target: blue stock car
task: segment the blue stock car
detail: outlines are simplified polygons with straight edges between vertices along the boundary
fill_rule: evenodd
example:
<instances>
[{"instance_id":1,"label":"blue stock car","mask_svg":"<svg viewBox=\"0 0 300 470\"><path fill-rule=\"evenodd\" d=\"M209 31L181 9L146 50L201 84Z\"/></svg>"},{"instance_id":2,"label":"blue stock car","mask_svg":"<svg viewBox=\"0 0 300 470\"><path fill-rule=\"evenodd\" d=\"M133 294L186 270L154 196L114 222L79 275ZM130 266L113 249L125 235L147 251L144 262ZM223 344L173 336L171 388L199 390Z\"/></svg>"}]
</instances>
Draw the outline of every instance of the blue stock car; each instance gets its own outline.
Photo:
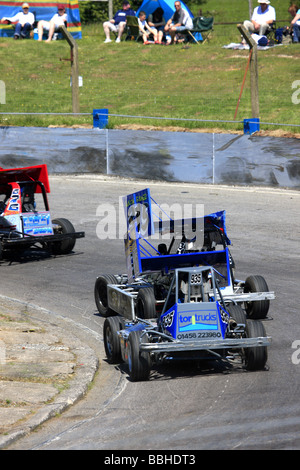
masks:
<instances>
[{"instance_id":1,"label":"blue stock car","mask_svg":"<svg viewBox=\"0 0 300 470\"><path fill-rule=\"evenodd\" d=\"M234 264L229 249L230 241L226 235L225 215L223 211L208 215L199 219L158 221L154 223L149 189L129 195L124 201L128 225L125 249L128 271L125 275L102 274L95 281L95 299L98 310L105 317L103 333L106 356L110 363L127 362L130 378L134 381L148 379L152 365L175 359L230 358L241 357L247 370L263 370L267 361L267 348L270 342L261 319L266 317L269 307L269 301L274 298L274 293L269 291L263 276L249 276L245 282L234 280ZM168 244L160 242L166 240L165 233L169 233Z\"/></svg>"}]
</instances>

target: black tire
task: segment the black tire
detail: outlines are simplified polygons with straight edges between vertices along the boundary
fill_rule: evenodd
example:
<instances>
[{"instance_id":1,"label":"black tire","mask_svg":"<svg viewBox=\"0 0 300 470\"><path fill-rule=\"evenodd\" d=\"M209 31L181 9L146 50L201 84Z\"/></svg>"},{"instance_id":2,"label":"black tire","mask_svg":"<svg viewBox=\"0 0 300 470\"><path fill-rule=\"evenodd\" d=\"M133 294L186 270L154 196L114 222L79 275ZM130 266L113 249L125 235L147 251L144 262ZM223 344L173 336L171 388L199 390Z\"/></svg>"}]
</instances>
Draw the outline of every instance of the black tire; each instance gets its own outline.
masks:
<instances>
[{"instance_id":1,"label":"black tire","mask_svg":"<svg viewBox=\"0 0 300 470\"><path fill-rule=\"evenodd\" d=\"M150 354L147 352L141 352L139 346L140 342L141 332L139 331L132 331L128 338L128 342L127 346L128 350L128 366L130 378L133 381L140 381L147 380L149 377L151 367ZM147 336L145 334L142 339L143 342L148 342Z\"/></svg>"},{"instance_id":2,"label":"black tire","mask_svg":"<svg viewBox=\"0 0 300 470\"><path fill-rule=\"evenodd\" d=\"M245 364L247 370L261 370L265 367L267 360L268 356L267 351L267 346L261 346L255 347L245 348L244 353L245 351ZM246 325L246 337L251 338L261 337L265 337L266 335L265 329L263 324L259 321L247 320Z\"/></svg>"},{"instance_id":3,"label":"black tire","mask_svg":"<svg viewBox=\"0 0 300 470\"><path fill-rule=\"evenodd\" d=\"M234 319L235 320L237 324L242 324L246 325L246 314L244 310L242 309L240 305L233 304L229 304L231 305L226 306L227 312L229 313L230 317Z\"/></svg>"},{"instance_id":4,"label":"black tire","mask_svg":"<svg viewBox=\"0 0 300 470\"><path fill-rule=\"evenodd\" d=\"M67 254L71 252L75 245L76 241L75 237L61 241L53 242L51 245L51 251L55 254ZM60 219L55 219L51 222L59 226L59 228L54 230L54 233L57 234L61 233L62 234L75 233L75 229L71 222L67 219L63 218L58 218Z\"/></svg>"},{"instance_id":5,"label":"black tire","mask_svg":"<svg viewBox=\"0 0 300 470\"><path fill-rule=\"evenodd\" d=\"M97 277L94 288L94 292L95 302L99 313L105 317L116 315L116 313L108 307L107 288L107 284L118 284L116 277L113 275L108 274L104 274Z\"/></svg>"},{"instance_id":6,"label":"black tire","mask_svg":"<svg viewBox=\"0 0 300 470\"><path fill-rule=\"evenodd\" d=\"M110 364L114 364L122 362L120 340L118 335L118 331L122 329L122 318L118 316L114 316L105 319L103 329L103 334L104 346L107 359Z\"/></svg>"},{"instance_id":7,"label":"black tire","mask_svg":"<svg viewBox=\"0 0 300 470\"><path fill-rule=\"evenodd\" d=\"M262 319L266 317L269 310L269 306L270 302L269 300L260 300L262 301L245 302L245 308L247 315L250 319ZM263 276L257 275L252 275L247 278L245 282L244 291L245 293L260 292L268 292L269 290L268 286Z\"/></svg>"},{"instance_id":8,"label":"black tire","mask_svg":"<svg viewBox=\"0 0 300 470\"><path fill-rule=\"evenodd\" d=\"M154 291L152 287L141 287L138 292L136 304L136 317L143 319L149 319L157 317L156 306L156 300L154 295Z\"/></svg>"}]
</instances>

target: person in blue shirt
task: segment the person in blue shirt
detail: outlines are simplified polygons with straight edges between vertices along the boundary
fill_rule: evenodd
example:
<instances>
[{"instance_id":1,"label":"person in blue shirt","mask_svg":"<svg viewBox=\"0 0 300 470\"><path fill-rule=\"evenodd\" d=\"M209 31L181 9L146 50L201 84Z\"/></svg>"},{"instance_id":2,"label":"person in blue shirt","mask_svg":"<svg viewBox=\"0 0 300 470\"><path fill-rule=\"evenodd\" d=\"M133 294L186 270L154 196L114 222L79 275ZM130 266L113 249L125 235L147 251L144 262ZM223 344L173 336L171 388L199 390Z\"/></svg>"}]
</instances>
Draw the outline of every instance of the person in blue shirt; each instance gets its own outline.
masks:
<instances>
[{"instance_id":1,"label":"person in blue shirt","mask_svg":"<svg viewBox=\"0 0 300 470\"><path fill-rule=\"evenodd\" d=\"M293 19L291 22L291 29L293 32L293 43L299 43L300 41L300 9L297 9L297 11L295 11L295 14ZM294 6L295 8L295 5Z\"/></svg>"},{"instance_id":2,"label":"person in blue shirt","mask_svg":"<svg viewBox=\"0 0 300 470\"><path fill-rule=\"evenodd\" d=\"M106 38L104 42L105 43L113 42L110 38L110 31L117 33L116 43L121 43L121 37L124 31L126 23L126 15L135 16L135 12L131 9L130 4L128 0L124 0L122 4L122 9L117 11L113 18L103 23L103 27Z\"/></svg>"}]
</instances>

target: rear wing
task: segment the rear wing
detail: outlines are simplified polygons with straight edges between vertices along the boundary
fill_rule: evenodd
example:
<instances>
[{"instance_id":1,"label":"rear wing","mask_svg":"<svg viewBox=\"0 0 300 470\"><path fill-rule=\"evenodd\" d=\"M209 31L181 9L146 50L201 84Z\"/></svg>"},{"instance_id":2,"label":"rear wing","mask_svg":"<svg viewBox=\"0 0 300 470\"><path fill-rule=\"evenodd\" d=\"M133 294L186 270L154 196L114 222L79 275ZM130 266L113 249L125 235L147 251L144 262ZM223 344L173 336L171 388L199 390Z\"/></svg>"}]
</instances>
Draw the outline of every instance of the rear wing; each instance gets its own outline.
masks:
<instances>
[{"instance_id":1,"label":"rear wing","mask_svg":"<svg viewBox=\"0 0 300 470\"><path fill-rule=\"evenodd\" d=\"M38 182L42 183L45 189L46 193L50 193L50 185L49 183L47 165L45 164L33 166L20 168L6 169L0 168L0 188L10 183L19 182ZM35 193L41 193L42 191L40 185L35 185Z\"/></svg>"},{"instance_id":2,"label":"rear wing","mask_svg":"<svg viewBox=\"0 0 300 470\"><path fill-rule=\"evenodd\" d=\"M229 254L227 246L231 244L226 231L226 211L221 211L206 215L191 217L186 217L183 208L178 204L171 207L160 205L150 196L150 192L148 188L124 197L123 202L127 224L127 231L124 238L128 280L132 281L145 273L162 272L166 273L179 267L186 267L198 265L211 266L222 266L223 276L229 279L229 273L223 271L229 270ZM171 213L180 214L178 218L171 217Z\"/></svg>"}]
</instances>

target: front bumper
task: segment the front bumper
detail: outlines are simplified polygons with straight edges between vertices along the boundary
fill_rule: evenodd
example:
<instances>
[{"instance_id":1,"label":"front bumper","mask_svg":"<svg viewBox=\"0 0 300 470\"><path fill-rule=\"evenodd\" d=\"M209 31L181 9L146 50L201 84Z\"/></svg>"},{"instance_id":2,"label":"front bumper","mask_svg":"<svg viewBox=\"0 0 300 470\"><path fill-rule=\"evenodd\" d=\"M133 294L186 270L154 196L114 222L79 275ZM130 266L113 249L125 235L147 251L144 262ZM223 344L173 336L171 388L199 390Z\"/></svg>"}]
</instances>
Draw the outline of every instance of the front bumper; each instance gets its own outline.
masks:
<instances>
[{"instance_id":1,"label":"front bumper","mask_svg":"<svg viewBox=\"0 0 300 470\"><path fill-rule=\"evenodd\" d=\"M185 351L193 351L226 349L226 350L250 348L251 347L265 347L271 345L271 337L256 337L258 338L253 338L231 339L231 338L220 340L187 341L178 341L176 340L168 342L154 343L140 343L140 350L143 351L159 353L165 353Z\"/></svg>"}]
</instances>

